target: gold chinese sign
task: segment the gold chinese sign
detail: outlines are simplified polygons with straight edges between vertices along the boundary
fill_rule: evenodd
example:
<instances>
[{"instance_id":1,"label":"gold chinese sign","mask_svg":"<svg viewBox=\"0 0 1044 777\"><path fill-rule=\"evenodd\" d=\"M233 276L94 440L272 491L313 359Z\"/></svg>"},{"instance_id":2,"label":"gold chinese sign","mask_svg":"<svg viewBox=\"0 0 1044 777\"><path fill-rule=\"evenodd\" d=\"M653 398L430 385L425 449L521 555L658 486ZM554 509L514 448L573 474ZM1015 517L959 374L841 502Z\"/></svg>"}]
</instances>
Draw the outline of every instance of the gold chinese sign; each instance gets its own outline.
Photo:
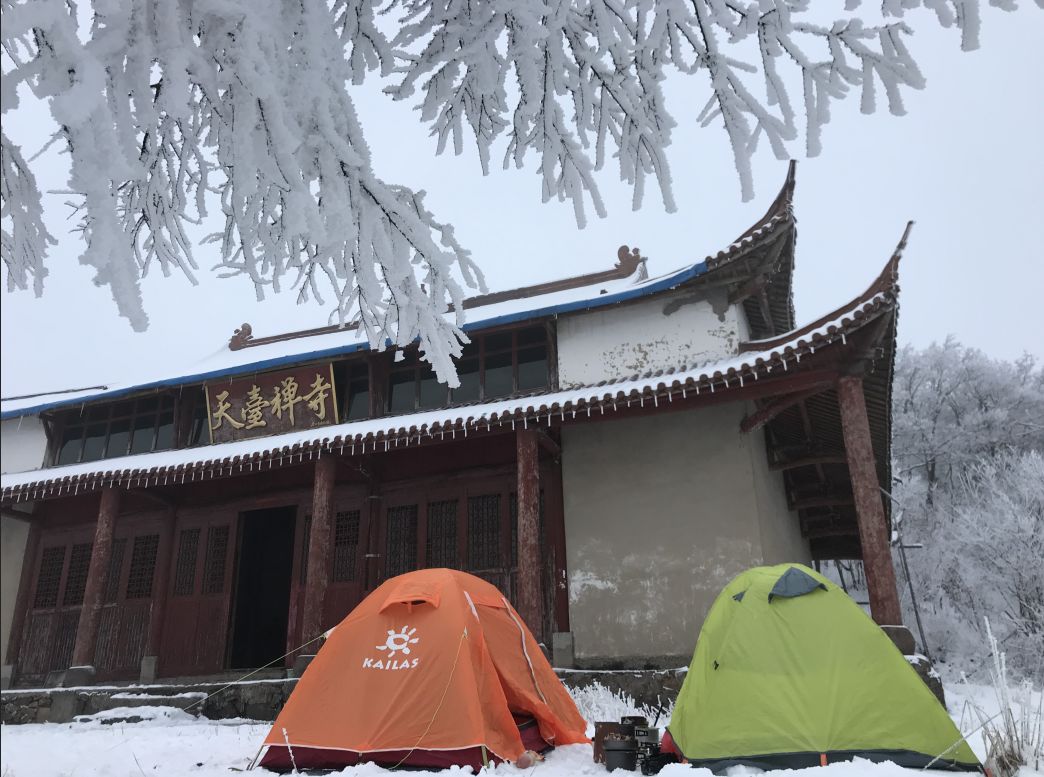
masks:
<instances>
[{"instance_id":1,"label":"gold chinese sign","mask_svg":"<svg viewBox=\"0 0 1044 777\"><path fill-rule=\"evenodd\" d=\"M287 372L264 374L245 379L210 383L205 386L208 409L208 419L211 443L218 443L307 429L338 423L337 402L333 382L333 369L331 364L298 368Z\"/></svg>"}]
</instances>

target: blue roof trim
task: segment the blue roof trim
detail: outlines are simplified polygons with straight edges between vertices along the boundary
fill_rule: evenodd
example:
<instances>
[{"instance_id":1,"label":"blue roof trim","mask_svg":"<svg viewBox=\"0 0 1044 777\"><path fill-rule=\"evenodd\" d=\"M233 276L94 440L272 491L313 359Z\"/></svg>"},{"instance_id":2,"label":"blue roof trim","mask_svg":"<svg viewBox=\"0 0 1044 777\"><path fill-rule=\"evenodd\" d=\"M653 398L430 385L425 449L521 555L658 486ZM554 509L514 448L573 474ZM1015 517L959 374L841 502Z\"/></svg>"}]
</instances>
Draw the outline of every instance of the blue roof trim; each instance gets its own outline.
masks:
<instances>
[{"instance_id":1,"label":"blue roof trim","mask_svg":"<svg viewBox=\"0 0 1044 777\"><path fill-rule=\"evenodd\" d=\"M101 399L112 400L147 390L215 380L220 378L265 371L290 364L344 355L369 349L369 344L365 342L278 357L213 371L181 376L76 398L56 401L0 413L0 420L4 420L38 414L49 409L77 405ZM482 320L465 323L461 329L468 332L549 316L603 307L670 290L708 272L707 261L702 261L653 283L611 294L601 295L594 298L526 310Z\"/></svg>"}]
</instances>

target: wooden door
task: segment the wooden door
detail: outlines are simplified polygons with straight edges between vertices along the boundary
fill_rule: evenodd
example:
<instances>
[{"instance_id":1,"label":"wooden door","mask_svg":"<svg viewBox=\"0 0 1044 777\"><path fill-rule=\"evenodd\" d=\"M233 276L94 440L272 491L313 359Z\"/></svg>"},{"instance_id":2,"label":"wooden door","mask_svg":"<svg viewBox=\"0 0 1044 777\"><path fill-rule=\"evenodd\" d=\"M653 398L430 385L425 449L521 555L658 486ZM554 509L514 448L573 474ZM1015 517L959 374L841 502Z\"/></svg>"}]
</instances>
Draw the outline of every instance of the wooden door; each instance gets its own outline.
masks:
<instances>
[{"instance_id":1,"label":"wooden door","mask_svg":"<svg viewBox=\"0 0 1044 777\"><path fill-rule=\"evenodd\" d=\"M93 526L75 530L43 532L36 557L28 562L33 564L32 586L27 600L28 609L19 652L18 679L21 684L43 684L49 672L64 671L70 664L86 583L92 548Z\"/></svg>"},{"instance_id":2,"label":"wooden door","mask_svg":"<svg viewBox=\"0 0 1044 777\"><path fill-rule=\"evenodd\" d=\"M135 679L140 675L140 665L147 643L154 598L164 594L155 589L155 571L160 553L170 553L169 548L161 547L160 527L155 519L122 520L117 526L105 585L93 660L97 679L101 681Z\"/></svg>"},{"instance_id":3,"label":"wooden door","mask_svg":"<svg viewBox=\"0 0 1044 777\"><path fill-rule=\"evenodd\" d=\"M160 655L160 673L167 677L214 673L223 669L228 633L229 593L231 589L233 548L234 512L180 514L174 534L175 553Z\"/></svg>"},{"instance_id":4,"label":"wooden door","mask_svg":"<svg viewBox=\"0 0 1044 777\"><path fill-rule=\"evenodd\" d=\"M331 535L327 588L325 593L323 623L332 626L344 619L361 600L363 595L363 566L365 545L362 541L364 526L364 504L356 502L338 504L334 517Z\"/></svg>"}]
</instances>

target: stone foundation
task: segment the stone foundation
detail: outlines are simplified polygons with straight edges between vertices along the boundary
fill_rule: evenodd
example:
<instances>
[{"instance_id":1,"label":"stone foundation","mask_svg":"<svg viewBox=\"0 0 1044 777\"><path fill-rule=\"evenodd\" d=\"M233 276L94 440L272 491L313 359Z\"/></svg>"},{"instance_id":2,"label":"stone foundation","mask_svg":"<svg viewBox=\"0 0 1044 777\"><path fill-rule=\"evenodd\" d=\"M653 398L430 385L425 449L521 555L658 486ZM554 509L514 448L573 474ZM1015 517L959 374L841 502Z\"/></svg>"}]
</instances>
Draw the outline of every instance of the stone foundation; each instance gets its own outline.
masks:
<instances>
[{"instance_id":1,"label":"stone foundation","mask_svg":"<svg viewBox=\"0 0 1044 777\"><path fill-rule=\"evenodd\" d=\"M4 691L0 696L2 723L6 725L43 722L66 723L84 715L90 715L114 708L141 705L187 707L184 697L177 698L178 694L204 694L205 700L196 704L200 697L192 696L190 712L212 719L244 718L265 721L273 721L296 685L297 679L285 679L240 682L227 686L221 683L161 685L109 686L74 688L32 689ZM559 676L568 688L582 688L597 683L615 692L629 695L639 704L652 707L673 702L684 679L684 670L652 671L602 671L560 670ZM128 699L127 694L142 695L138 700Z\"/></svg>"},{"instance_id":2,"label":"stone foundation","mask_svg":"<svg viewBox=\"0 0 1044 777\"><path fill-rule=\"evenodd\" d=\"M243 718L264 721L273 721L297 683L296 678L237 682L230 685L222 683L179 684L14 690L4 691L0 696L2 704L2 721L4 725L42 722L67 723L82 715L89 715L115 708L143 704L178 707L211 719ZM687 674L684 669L664 670L555 670L563 683L572 690L599 684L612 692L632 697L638 705L654 709L674 702ZM944 703L942 683L929 662L922 656L908 656L908 660L937 697ZM176 696L188 693L204 695L191 697L191 704L185 704L186 698ZM128 700L126 694L141 694L139 701ZM125 698L112 698L118 694Z\"/></svg>"}]
</instances>

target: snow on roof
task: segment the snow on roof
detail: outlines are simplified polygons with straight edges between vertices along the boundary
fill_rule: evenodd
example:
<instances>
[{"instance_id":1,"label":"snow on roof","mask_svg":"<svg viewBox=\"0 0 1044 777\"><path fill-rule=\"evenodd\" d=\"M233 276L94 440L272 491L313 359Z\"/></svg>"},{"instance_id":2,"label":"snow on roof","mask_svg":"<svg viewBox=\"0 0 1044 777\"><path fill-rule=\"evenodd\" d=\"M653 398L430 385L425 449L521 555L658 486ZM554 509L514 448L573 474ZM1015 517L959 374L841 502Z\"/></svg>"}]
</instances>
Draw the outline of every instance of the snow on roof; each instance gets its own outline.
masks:
<instances>
[{"instance_id":1,"label":"snow on roof","mask_svg":"<svg viewBox=\"0 0 1044 777\"><path fill-rule=\"evenodd\" d=\"M644 279L641 269L628 276L537 295L495 302L472 308L463 328L465 332L608 306L671 290L725 264L774 235L776 228L792 223L793 166L780 194L764 216L733 243L698 262L657 277ZM303 338L255 345L237 350L224 345L210 356L179 370L126 383L93 388L58 391L0 400L0 418L5 419L37 414L45 410L105 399L115 399L146 390L199 383L235 375L255 373L294 364L342 356L371 348L364 334L357 329L344 329Z\"/></svg>"},{"instance_id":2,"label":"snow on roof","mask_svg":"<svg viewBox=\"0 0 1044 777\"><path fill-rule=\"evenodd\" d=\"M551 417L611 412L622 406L669 403L690 393L715 392L742 387L747 382L766 377L774 370L785 371L819 348L844 340L847 334L895 307L897 287L879 288L877 283L868 292L813 326L799 329L763 349L744 352L727 359L592 385L575 386L535 395L352 422L280 435L192 448L149 453L0 476L2 500L24 501L110 485L137 487L206 479L278 466L286 460L314 458L330 452L348 453L379 452L412 444L489 431L496 427L550 423Z\"/></svg>"}]
</instances>

